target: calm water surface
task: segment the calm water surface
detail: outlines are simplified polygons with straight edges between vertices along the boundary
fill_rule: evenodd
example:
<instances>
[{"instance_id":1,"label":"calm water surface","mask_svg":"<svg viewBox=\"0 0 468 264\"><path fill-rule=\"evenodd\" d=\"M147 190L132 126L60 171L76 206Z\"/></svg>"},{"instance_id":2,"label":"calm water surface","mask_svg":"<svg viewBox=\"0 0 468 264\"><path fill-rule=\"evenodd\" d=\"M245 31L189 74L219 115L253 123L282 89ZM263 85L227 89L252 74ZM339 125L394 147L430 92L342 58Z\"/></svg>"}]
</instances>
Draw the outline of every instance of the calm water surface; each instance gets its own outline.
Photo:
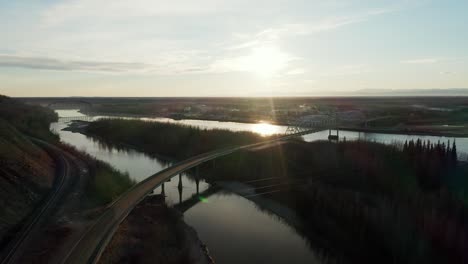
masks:
<instances>
[{"instance_id":1,"label":"calm water surface","mask_svg":"<svg viewBox=\"0 0 468 264\"><path fill-rule=\"evenodd\" d=\"M184 221L196 229L201 239L208 247L212 256L219 263L319 263L314 251L308 246L306 241L289 226L277 217L261 210L252 202L235 194L223 192L212 194L202 202L193 203L192 207L185 210ZM106 162L123 172L127 172L131 178L140 181L168 166L168 163L134 150L119 150L107 147L81 134L63 131L68 124L63 122L51 124L51 129L60 135L61 140L93 156L98 159ZM175 120L164 118L138 118L147 121L179 123L209 129L220 128L235 131L250 131L265 135L279 134L286 132L286 127L261 123L257 124L195 120ZM448 142L453 142L454 138L423 136L416 136L342 131L339 136L348 140L360 139L385 143L402 142L407 140L420 138L424 140ZM181 202L192 200L197 190L195 182L183 174L181 178L183 189L178 189L179 177L175 177L169 182L164 185L168 203L176 207ZM328 130L304 136L305 141L325 140L328 136ZM468 138L456 138L458 151L468 152ZM83 116L77 110L57 110L60 117L70 117ZM210 187L206 182L199 182L198 191L202 193ZM160 186L154 193L163 192ZM93 119L105 118L105 116L100 116Z\"/></svg>"}]
</instances>

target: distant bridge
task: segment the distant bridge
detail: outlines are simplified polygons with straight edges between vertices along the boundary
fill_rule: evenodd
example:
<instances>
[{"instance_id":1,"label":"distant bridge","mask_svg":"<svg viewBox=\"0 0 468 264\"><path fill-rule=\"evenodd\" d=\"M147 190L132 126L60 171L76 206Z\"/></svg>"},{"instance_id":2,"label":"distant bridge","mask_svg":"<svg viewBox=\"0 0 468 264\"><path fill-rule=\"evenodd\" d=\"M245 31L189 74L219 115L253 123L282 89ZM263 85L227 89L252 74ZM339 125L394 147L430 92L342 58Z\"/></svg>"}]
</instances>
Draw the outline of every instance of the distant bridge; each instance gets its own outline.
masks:
<instances>
[{"instance_id":1,"label":"distant bridge","mask_svg":"<svg viewBox=\"0 0 468 264\"><path fill-rule=\"evenodd\" d=\"M367 119L366 118L356 119L340 119L337 114L322 114L318 115L305 116L298 119L288 122L288 126L286 132L287 135L292 135L305 132L303 131L311 131L311 133L325 130L329 129L329 139L337 140L339 136L339 127L356 126L362 126L366 128L370 122L385 120L389 120L396 117L391 115L375 117ZM332 133L336 130L336 134Z\"/></svg>"},{"instance_id":2,"label":"distant bridge","mask_svg":"<svg viewBox=\"0 0 468 264\"><path fill-rule=\"evenodd\" d=\"M329 139L333 140L337 140L339 136L339 128L338 130L339 123L337 115L321 114L323 115L314 115L302 117L296 120L288 122L288 126L285 133L287 135L303 134L304 132L308 132L312 133L328 129L329 131ZM336 135L332 134L332 130L336 130Z\"/></svg>"}]
</instances>

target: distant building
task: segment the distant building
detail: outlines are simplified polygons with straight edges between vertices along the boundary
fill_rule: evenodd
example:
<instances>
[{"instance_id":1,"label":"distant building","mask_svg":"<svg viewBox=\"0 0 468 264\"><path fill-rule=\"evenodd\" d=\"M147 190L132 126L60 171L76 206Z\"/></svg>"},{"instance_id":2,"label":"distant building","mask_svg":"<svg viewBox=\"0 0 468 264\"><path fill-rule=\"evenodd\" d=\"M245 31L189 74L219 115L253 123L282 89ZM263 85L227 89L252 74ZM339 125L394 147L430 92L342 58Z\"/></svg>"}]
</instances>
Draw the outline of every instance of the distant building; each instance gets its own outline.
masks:
<instances>
[{"instance_id":1,"label":"distant building","mask_svg":"<svg viewBox=\"0 0 468 264\"><path fill-rule=\"evenodd\" d=\"M329 115L315 114L317 115L310 115L304 116L302 117L298 120L300 124L308 126L321 126L327 123L335 122L333 121L335 120L331 120Z\"/></svg>"},{"instance_id":2,"label":"distant building","mask_svg":"<svg viewBox=\"0 0 468 264\"><path fill-rule=\"evenodd\" d=\"M361 111L357 110L351 110L349 111L338 112L337 114L337 117L340 122L357 122L364 121L366 118L365 114Z\"/></svg>"}]
</instances>

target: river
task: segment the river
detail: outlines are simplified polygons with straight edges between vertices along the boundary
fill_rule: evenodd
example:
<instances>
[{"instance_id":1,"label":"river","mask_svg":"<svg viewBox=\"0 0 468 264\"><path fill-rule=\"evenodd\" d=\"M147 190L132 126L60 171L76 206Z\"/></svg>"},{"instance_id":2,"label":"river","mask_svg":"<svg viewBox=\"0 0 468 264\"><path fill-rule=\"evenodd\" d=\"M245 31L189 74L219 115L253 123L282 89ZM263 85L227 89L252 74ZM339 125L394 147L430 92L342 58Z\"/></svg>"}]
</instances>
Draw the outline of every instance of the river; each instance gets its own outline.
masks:
<instances>
[{"instance_id":1,"label":"river","mask_svg":"<svg viewBox=\"0 0 468 264\"><path fill-rule=\"evenodd\" d=\"M277 263L321 263L316 253L300 235L291 227L279 218L262 210L253 202L233 193L224 191L212 194L198 202L183 213L185 222L195 228L201 240L208 246L211 254L217 263ZM51 130L58 134L63 142L70 144L98 159L106 162L123 172L127 172L129 176L137 181L141 181L171 164L134 150L119 150L107 147L81 134L61 130L68 126L67 122L60 122L51 124ZM161 122L170 122L200 127L208 129L221 128L236 131L251 131L265 136L285 132L286 127L262 123L256 124L195 120L175 120L164 118L139 118L146 121ZM349 140L360 139L388 143L420 138L434 142L441 141L456 140L458 150L462 152L468 152L468 138L453 138L426 136L418 136L340 131L340 137ZM168 204L176 206L181 202L192 198L197 190L196 183L184 174L180 179L184 188L178 189L179 178L175 177L169 182L165 184L164 190ZM304 136L305 141L325 140L328 136L328 130ZM74 117L82 115L76 110L56 110L60 117ZM210 187L206 182L200 182L198 187L201 194ZM160 186L155 192L159 193L163 191ZM100 116L93 119L104 118Z\"/></svg>"}]
</instances>

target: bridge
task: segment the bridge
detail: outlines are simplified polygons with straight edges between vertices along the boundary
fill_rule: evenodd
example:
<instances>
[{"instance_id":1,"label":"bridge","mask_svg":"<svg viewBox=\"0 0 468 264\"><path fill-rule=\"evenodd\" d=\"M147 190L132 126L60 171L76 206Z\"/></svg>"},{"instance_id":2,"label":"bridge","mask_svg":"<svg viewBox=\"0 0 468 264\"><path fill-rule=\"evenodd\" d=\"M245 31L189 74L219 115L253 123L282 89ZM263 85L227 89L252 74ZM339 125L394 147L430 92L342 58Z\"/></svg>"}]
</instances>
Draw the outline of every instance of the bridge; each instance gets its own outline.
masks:
<instances>
[{"instance_id":1,"label":"bridge","mask_svg":"<svg viewBox=\"0 0 468 264\"><path fill-rule=\"evenodd\" d=\"M301 133L305 131L312 131L311 133L325 130L329 130L329 140L339 140L339 127L360 126L368 129L368 124L372 122L384 120L390 120L396 117L393 115L380 116L371 118L364 118L351 120L341 119L339 117L339 112L334 114L326 114L305 116L293 121L288 122L288 126L286 132L287 135Z\"/></svg>"},{"instance_id":2,"label":"bridge","mask_svg":"<svg viewBox=\"0 0 468 264\"><path fill-rule=\"evenodd\" d=\"M306 132L313 133L329 129L329 140L338 140L339 136L339 131L338 127L339 125L339 121L337 115L325 114L320 115L315 115L305 116L293 121L288 121L288 126L285 133L287 135L294 135L300 134ZM332 134L333 129L337 134Z\"/></svg>"},{"instance_id":3,"label":"bridge","mask_svg":"<svg viewBox=\"0 0 468 264\"><path fill-rule=\"evenodd\" d=\"M261 142L242 146L231 147L202 154L188 159L178 163L159 172L139 183L121 196L111 204L107 208L91 227L87 229L80 238L69 253L64 259L63 263L97 263L100 257L119 225L130 213L134 207L156 188L160 186L171 178L199 165L204 163L233 153L238 151L247 150L276 142L290 139L299 136L311 133L310 130L299 133L283 136L270 140L266 140Z\"/></svg>"},{"instance_id":4,"label":"bridge","mask_svg":"<svg viewBox=\"0 0 468 264\"><path fill-rule=\"evenodd\" d=\"M60 117L58 120L58 122L63 122L80 121L85 121L90 122L94 120L94 117L85 115L87 116L78 116L64 117Z\"/></svg>"}]
</instances>

